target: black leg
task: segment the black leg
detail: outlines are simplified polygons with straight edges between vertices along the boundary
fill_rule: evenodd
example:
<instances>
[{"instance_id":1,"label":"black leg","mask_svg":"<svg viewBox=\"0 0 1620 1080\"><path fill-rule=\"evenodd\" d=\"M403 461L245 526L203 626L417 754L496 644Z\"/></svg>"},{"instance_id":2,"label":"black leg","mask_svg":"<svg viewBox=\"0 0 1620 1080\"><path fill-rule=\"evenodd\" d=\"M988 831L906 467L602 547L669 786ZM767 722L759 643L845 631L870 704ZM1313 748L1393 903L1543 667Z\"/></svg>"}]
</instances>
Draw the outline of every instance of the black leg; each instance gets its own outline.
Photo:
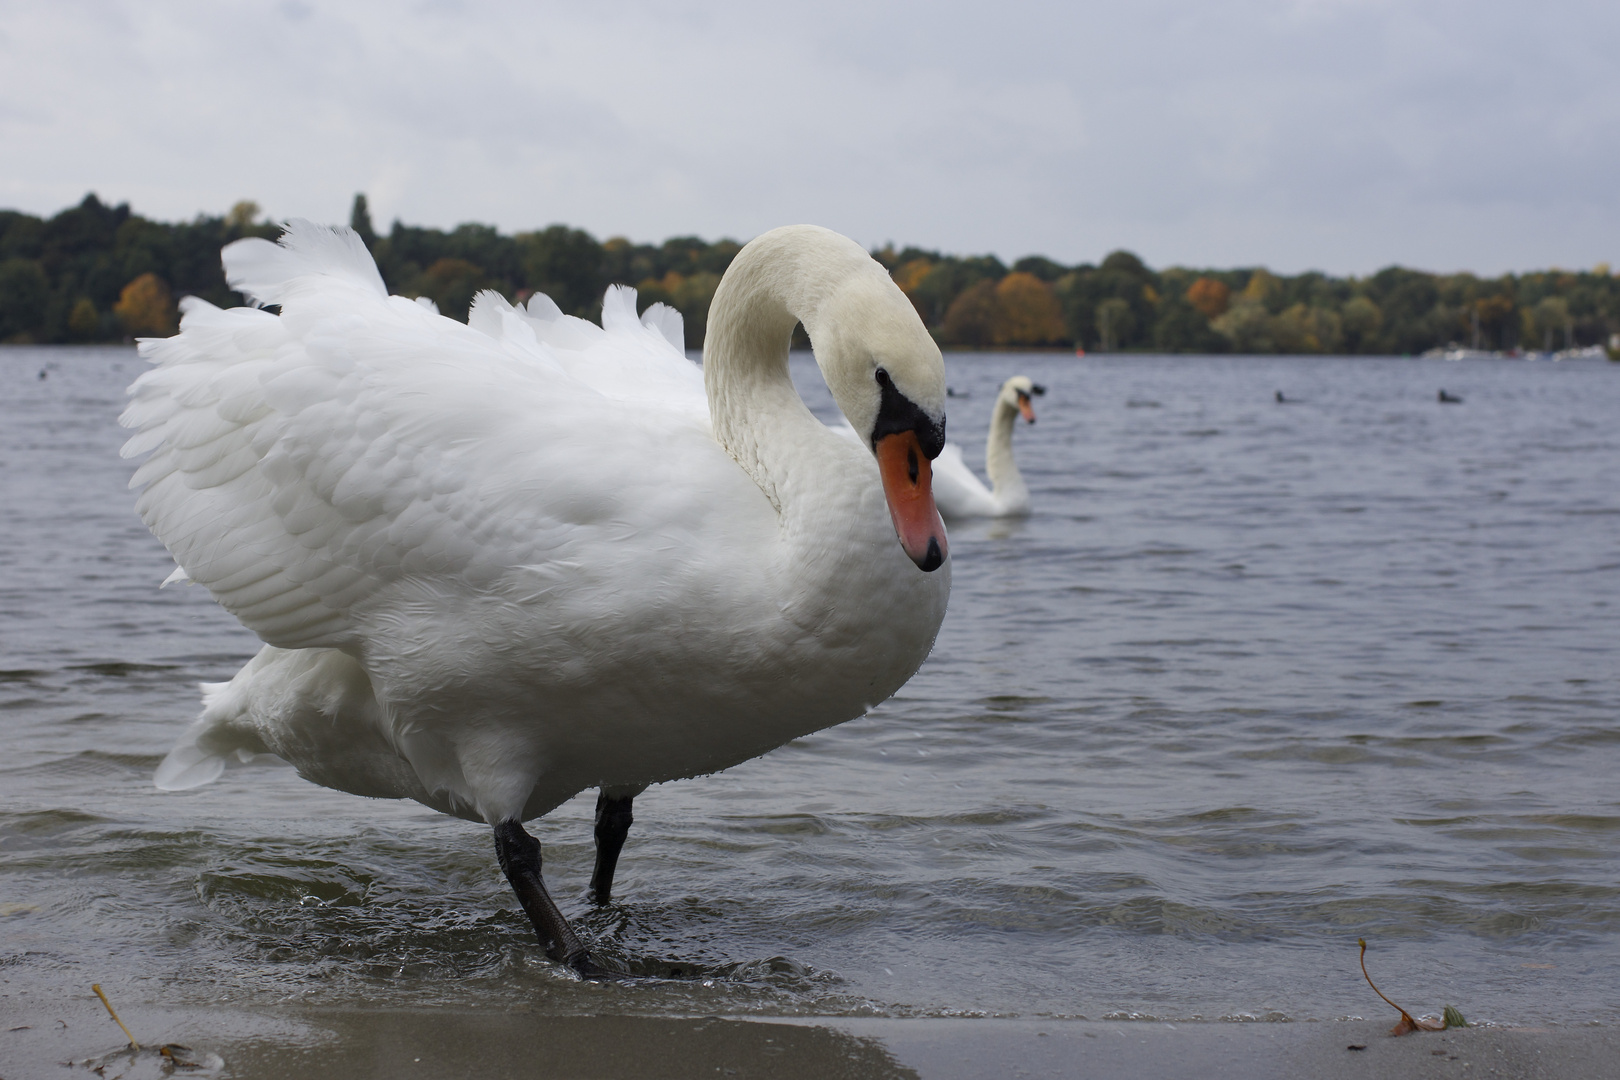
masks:
<instances>
[{"instance_id":1,"label":"black leg","mask_svg":"<svg viewBox=\"0 0 1620 1080\"><path fill-rule=\"evenodd\" d=\"M597 849L596 863L591 882L591 896L596 903L605 904L610 901L613 880L617 863L629 830L633 822L632 810L633 794L615 798L604 791L598 797L594 830Z\"/></svg>"},{"instance_id":2,"label":"black leg","mask_svg":"<svg viewBox=\"0 0 1620 1080\"><path fill-rule=\"evenodd\" d=\"M548 957L583 974L592 974L595 970L588 953L572 930L546 890L541 875L541 853L539 843L523 829L518 821L508 820L494 826L495 845L500 865L536 931Z\"/></svg>"}]
</instances>

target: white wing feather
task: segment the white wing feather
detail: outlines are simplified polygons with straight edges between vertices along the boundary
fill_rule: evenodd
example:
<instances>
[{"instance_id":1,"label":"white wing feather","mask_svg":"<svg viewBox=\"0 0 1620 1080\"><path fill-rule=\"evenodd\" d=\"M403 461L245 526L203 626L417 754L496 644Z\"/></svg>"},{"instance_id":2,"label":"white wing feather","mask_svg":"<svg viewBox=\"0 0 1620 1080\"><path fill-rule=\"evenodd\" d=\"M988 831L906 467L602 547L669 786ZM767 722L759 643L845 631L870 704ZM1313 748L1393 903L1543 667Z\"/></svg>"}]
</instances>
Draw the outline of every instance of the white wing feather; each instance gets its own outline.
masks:
<instances>
[{"instance_id":1,"label":"white wing feather","mask_svg":"<svg viewBox=\"0 0 1620 1080\"><path fill-rule=\"evenodd\" d=\"M602 329L536 303L520 312L493 293L480 296L469 327L441 317L423 305L387 295L363 244L349 232L294 222L280 243L240 240L224 252L229 281L258 301L282 305L280 317L250 309L221 310L194 298L184 301L181 335L140 345L155 367L136 380L121 422L137 431L123 449L126 457L152 453L134 475L140 514L185 572L264 640L283 649L353 645L353 610L389 583L424 574L481 587L512 568L562 559L593 530L624 528L631 500L674 529L703 512L701 502L679 506L675 491L705 485L701 475L672 484L661 459L694 460L666 453L672 443L711 442L701 372L672 344L668 315L636 320L633 290L609 290Z\"/></svg>"}]
</instances>

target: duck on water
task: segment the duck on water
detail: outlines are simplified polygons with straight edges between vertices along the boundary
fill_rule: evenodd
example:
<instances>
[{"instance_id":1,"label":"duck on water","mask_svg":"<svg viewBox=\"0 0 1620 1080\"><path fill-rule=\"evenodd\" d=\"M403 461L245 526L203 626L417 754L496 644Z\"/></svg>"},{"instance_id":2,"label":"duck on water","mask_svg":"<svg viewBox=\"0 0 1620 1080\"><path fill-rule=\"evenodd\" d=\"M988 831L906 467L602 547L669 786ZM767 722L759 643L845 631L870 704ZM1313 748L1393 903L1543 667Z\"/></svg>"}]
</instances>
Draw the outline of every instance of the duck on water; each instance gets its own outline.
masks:
<instances>
[{"instance_id":1,"label":"duck on water","mask_svg":"<svg viewBox=\"0 0 1620 1080\"><path fill-rule=\"evenodd\" d=\"M150 454L133 476L139 514L179 563L172 579L199 583L266 644L229 683L204 685L202 715L157 769L158 786L178 790L214 780L233 756L276 753L314 783L371 797L407 798L492 828L498 861L550 957L585 974L598 970L542 882L540 846L521 826L588 788L599 788L593 895L606 903L636 796L650 784L715 772L865 712L900 688L930 652L951 587L947 538L932 496L931 465L945 444L943 358L903 294L859 245L825 229L795 225L765 234L742 249L715 292L701 372L683 356L680 315L659 304L637 319L632 289L609 288L600 326L564 315L543 295L516 309L492 291L479 294L467 325L439 316L429 304L390 296L357 235L294 221L278 244L247 238L223 250L229 284L260 307L222 310L190 297L178 336L140 345L153 367L131 385L125 457ZM788 342L802 321L829 388L861 444L829 432L805 407L788 378Z\"/></svg>"}]
</instances>

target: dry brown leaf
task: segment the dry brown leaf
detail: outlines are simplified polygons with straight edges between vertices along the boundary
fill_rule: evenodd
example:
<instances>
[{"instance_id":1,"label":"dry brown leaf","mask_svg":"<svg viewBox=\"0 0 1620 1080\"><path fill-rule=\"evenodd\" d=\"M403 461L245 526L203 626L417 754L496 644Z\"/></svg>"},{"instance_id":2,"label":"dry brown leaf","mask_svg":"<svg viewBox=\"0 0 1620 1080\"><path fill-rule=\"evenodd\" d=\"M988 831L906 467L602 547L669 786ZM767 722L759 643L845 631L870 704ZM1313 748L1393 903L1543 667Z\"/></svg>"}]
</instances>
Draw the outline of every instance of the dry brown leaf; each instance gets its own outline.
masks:
<instances>
[{"instance_id":1,"label":"dry brown leaf","mask_svg":"<svg viewBox=\"0 0 1620 1080\"><path fill-rule=\"evenodd\" d=\"M1364 977L1370 986L1379 997L1400 1013L1401 1019L1390 1031L1391 1037L1404 1035L1418 1030L1429 1031L1445 1030L1448 1025L1445 1021L1438 1021L1413 1018L1405 1009L1398 1005L1381 992L1372 981L1365 967L1365 954L1368 946L1364 939L1358 939L1360 950L1360 962ZM1461 1018L1460 1011L1456 1015Z\"/></svg>"}]
</instances>

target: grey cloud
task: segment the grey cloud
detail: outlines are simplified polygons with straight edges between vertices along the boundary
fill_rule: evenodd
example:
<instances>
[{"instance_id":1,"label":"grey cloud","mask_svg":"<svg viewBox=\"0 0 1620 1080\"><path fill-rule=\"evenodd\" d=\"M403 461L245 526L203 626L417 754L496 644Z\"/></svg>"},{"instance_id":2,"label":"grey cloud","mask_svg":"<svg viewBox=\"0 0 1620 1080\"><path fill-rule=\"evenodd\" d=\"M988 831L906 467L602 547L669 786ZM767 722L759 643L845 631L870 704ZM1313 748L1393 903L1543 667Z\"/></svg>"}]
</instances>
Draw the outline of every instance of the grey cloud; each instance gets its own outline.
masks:
<instances>
[{"instance_id":1,"label":"grey cloud","mask_svg":"<svg viewBox=\"0 0 1620 1080\"><path fill-rule=\"evenodd\" d=\"M1094 260L1116 245L1134 248L1151 261L1367 271L1390 262L1489 271L1606 259L1620 218L1610 179L1620 165L1620 103L1610 88L1620 8L1556 0L1533 10L1498 2L1411 5L1380 0L1230 0L1224 3L811 4L645 2L587 7L506 2L419 5L264 2L230 5L189 2L4 5L0 42L0 142L12 149L0 201L39 213L57 210L92 189L158 217L183 217L251 196L276 214L342 220L354 190L369 191L377 218L445 226L472 219L518 230L558 221L648 240L683 232L743 238L785 221L817 220L869 242L891 239L960 251Z\"/></svg>"}]
</instances>

